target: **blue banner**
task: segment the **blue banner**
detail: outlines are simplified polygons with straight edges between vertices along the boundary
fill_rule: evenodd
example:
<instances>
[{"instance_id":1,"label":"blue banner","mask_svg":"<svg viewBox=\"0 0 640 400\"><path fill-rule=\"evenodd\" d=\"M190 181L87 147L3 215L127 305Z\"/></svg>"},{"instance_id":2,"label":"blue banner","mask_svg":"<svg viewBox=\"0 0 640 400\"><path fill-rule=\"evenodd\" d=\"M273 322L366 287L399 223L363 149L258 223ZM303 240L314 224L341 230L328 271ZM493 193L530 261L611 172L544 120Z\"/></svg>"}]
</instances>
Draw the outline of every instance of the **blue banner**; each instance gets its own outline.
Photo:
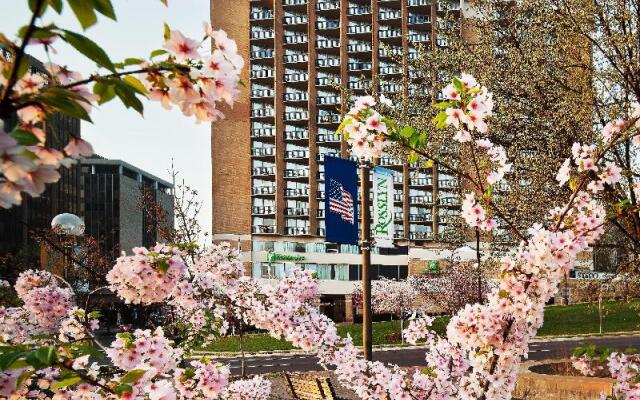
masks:
<instances>
[{"instance_id":1,"label":"blue banner","mask_svg":"<svg viewBox=\"0 0 640 400\"><path fill-rule=\"evenodd\" d=\"M324 160L325 178L325 210L326 240L330 242L346 244L358 244L358 224L357 167L356 163L350 160L325 156Z\"/></svg>"}]
</instances>

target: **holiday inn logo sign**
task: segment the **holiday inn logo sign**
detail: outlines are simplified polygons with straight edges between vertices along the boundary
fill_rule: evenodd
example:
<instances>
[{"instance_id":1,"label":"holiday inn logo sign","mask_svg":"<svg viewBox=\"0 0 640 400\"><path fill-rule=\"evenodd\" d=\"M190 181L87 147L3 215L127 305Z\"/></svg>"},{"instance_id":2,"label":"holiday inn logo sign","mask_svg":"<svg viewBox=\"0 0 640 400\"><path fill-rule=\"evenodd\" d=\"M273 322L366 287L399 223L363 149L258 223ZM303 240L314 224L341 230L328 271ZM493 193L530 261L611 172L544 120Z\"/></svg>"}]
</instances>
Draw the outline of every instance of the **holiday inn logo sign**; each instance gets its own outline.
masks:
<instances>
[{"instance_id":1,"label":"holiday inn logo sign","mask_svg":"<svg viewBox=\"0 0 640 400\"><path fill-rule=\"evenodd\" d=\"M278 253L272 251L268 251L270 252L267 252L267 262L272 263L272 262L281 261L294 261L294 262L306 260L304 256L294 255L290 255Z\"/></svg>"}]
</instances>

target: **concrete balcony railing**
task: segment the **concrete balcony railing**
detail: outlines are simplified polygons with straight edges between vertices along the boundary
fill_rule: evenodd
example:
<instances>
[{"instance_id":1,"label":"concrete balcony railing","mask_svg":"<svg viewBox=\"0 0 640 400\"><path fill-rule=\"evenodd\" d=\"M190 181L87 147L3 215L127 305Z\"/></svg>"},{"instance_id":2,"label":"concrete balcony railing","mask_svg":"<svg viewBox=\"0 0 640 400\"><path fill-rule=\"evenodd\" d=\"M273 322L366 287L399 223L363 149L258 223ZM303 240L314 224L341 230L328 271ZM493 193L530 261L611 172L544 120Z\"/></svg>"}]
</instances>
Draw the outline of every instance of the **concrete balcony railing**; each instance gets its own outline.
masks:
<instances>
[{"instance_id":1,"label":"concrete balcony railing","mask_svg":"<svg viewBox=\"0 0 640 400\"><path fill-rule=\"evenodd\" d=\"M307 130L294 130L290 131L285 131L285 139L288 140L301 140L308 139L309 135Z\"/></svg>"},{"instance_id":2,"label":"concrete balcony railing","mask_svg":"<svg viewBox=\"0 0 640 400\"><path fill-rule=\"evenodd\" d=\"M316 6L316 10L318 11L337 10L340 8L340 1L338 0L322 0L317 2Z\"/></svg>"},{"instance_id":3,"label":"concrete balcony railing","mask_svg":"<svg viewBox=\"0 0 640 400\"><path fill-rule=\"evenodd\" d=\"M275 174L275 167L256 167L252 169L252 175L255 176L274 176Z\"/></svg>"},{"instance_id":4,"label":"concrete balcony railing","mask_svg":"<svg viewBox=\"0 0 640 400\"><path fill-rule=\"evenodd\" d=\"M258 157L273 156L275 155L275 148L273 147L260 147L258 148L253 148L251 151L252 156Z\"/></svg>"},{"instance_id":5,"label":"concrete balcony railing","mask_svg":"<svg viewBox=\"0 0 640 400\"><path fill-rule=\"evenodd\" d=\"M285 197L304 197L309 195L309 189L307 188L288 188L286 189L285 190Z\"/></svg>"},{"instance_id":6,"label":"concrete balcony railing","mask_svg":"<svg viewBox=\"0 0 640 400\"><path fill-rule=\"evenodd\" d=\"M275 186L258 186L252 188L252 194L255 195L271 195L275 194Z\"/></svg>"}]
</instances>

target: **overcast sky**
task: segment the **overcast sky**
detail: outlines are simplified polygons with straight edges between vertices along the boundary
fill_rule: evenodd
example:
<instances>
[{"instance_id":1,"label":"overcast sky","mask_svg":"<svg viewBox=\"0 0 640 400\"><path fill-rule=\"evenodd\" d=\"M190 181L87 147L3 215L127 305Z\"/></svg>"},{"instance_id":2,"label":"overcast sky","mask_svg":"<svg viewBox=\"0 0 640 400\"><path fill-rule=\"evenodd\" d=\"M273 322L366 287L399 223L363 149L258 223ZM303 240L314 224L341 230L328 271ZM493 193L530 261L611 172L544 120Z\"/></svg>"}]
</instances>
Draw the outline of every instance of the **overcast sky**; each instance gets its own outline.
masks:
<instances>
[{"instance_id":1,"label":"overcast sky","mask_svg":"<svg viewBox=\"0 0 640 400\"><path fill-rule=\"evenodd\" d=\"M198 190L204 204L200 221L206 231L211 230L211 201L210 124L196 125L193 118L184 117L177 108L169 111L161 108L157 103L145 102L144 118L134 111L125 109L117 99L92 111L93 124L82 122L82 136L92 143L97 153L108 158L121 159L166 180L170 180L169 168L173 157L175 166L187 184ZM84 33L103 47L114 62L129 57L148 57L149 52L162 46L162 26L163 22L191 37L202 37L202 22L209 19L209 0L169 0L169 7L163 6L159 0L112 0L118 18L117 22L99 16L99 23ZM14 39L19 27L27 23L30 16L26 0L0 0L0 32ZM86 61L72 49L59 41L54 44L57 54L52 55L52 61L79 71L86 75L94 71L96 66ZM82 32L67 8L61 17L49 10L44 17L44 21ZM44 53L35 46L30 46L30 53L45 62Z\"/></svg>"}]
</instances>

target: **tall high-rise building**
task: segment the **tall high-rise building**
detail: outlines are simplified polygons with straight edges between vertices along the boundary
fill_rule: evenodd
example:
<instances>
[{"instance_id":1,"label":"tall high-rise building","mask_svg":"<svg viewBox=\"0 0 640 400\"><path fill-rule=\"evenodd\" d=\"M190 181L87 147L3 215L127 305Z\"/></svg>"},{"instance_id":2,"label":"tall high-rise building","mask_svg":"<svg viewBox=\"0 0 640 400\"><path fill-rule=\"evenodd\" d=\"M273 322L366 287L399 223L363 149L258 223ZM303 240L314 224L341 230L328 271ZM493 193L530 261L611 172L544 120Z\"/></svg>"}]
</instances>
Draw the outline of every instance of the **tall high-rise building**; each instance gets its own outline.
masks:
<instances>
[{"instance_id":1,"label":"tall high-rise building","mask_svg":"<svg viewBox=\"0 0 640 400\"><path fill-rule=\"evenodd\" d=\"M157 223L154 218L143 212L141 205L143 191L148 191L152 198L166 213L166 223L173 226L173 185L155 176L121 160L107 159L97 156L82 160L82 177L83 181L85 233L91 236L99 242L104 253L115 258L123 251L129 253L133 247L143 246L147 247L155 245L160 240Z\"/></svg>"},{"instance_id":2,"label":"tall high-rise building","mask_svg":"<svg viewBox=\"0 0 640 400\"><path fill-rule=\"evenodd\" d=\"M399 56L416 57L419 45L426 48L439 45L437 23L445 14L459 18L459 0L211 0L213 26L224 29L237 41L240 54L249 62L241 77L247 84L234 108L226 112L226 119L212 126L213 200L213 239L240 240L246 250L251 250L252 273L254 277L277 277L285 274L290 264L267 258L274 253L298 254L297 263L316 270L337 295L354 286L347 281L360 279L358 247L325 243L324 199L325 189L323 160L325 156L348 157L347 146L335 132L348 106L345 88L354 96L370 93L386 94L415 90L410 86L397 83L408 66L407 59L397 63ZM386 157L379 164L395 171L395 235L398 245L397 249L382 249L373 255L374 277L405 278L408 272L408 248L427 246L446 228L447 217L459 213L459 197L454 193L458 184L456 179L436 170L413 174L411 166Z\"/></svg>"}]
</instances>

